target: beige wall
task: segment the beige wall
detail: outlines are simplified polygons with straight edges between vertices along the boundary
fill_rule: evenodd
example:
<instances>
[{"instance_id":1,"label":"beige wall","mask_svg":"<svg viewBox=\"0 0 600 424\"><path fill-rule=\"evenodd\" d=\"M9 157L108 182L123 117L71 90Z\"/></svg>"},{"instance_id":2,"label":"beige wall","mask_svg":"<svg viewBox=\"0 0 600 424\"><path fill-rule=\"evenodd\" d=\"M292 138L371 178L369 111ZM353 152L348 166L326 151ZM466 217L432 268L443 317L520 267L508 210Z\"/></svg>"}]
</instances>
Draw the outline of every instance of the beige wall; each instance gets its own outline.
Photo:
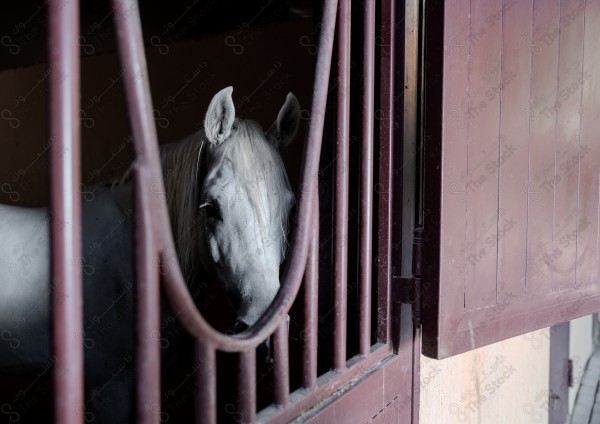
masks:
<instances>
[{"instance_id":1,"label":"beige wall","mask_svg":"<svg viewBox=\"0 0 600 424\"><path fill-rule=\"evenodd\" d=\"M459 424L472 423L485 424L548 423L547 405L549 374L549 329L544 329L475 350L464 354L438 361L422 356L421 367L420 424Z\"/></svg>"}]
</instances>

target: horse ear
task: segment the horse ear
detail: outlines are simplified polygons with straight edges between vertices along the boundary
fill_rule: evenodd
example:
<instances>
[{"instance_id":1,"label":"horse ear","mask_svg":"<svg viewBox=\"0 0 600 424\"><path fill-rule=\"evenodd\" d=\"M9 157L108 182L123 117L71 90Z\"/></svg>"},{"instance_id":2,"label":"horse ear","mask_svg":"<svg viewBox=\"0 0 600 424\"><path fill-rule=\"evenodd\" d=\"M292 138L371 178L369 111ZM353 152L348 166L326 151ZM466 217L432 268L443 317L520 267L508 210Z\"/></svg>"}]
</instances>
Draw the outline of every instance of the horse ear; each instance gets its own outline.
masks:
<instances>
[{"instance_id":1,"label":"horse ear","mask_svg":"<svg viewBox=\"0 0 600 424\"><path fill-rule=\"evenodd\" d=\"M220 91L214 96L209 105L204 122L204 127L206 136L209 142L218 145L224 141L229 136L235 117L235 109L232 97L233 87L230 86Z\"/></svg>"},{"instance_id":2,"label":"horse ear","mask_svg":"<svg viewBox=\"0 0 600 424\"><path fill-rule=\"evenodd\" d=\"M287 96L284 104L280 110L276 119L267 132L275 142L275 146L279 149L284 148L295 136L299 126L300 110L300 106L296 97L290 92Z\"/></svg>"}]
</instances>

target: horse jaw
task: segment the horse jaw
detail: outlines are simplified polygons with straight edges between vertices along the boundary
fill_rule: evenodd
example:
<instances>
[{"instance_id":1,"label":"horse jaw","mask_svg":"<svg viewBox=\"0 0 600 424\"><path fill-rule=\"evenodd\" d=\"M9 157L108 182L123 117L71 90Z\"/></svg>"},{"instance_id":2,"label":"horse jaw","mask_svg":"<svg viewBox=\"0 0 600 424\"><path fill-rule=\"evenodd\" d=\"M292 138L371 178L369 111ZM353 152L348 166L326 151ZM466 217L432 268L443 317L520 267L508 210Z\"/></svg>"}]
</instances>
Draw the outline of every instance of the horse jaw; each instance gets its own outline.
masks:
<instances>
[{"instance_id":1,"label":"horse jaw","mask_svg":"<svg viewBox=\"0 0 600 424\"><path fill-rule=\"evenodd\" d=\"M228 294L230 298L236 305L236 325L240 330L252 326L263 315L278 293L280 286L279 278L280 250L277 243L267 241L259 235L251 231L252 225L247 225L243 231L240 238L230 237L233 229L229 227L230 222L225 222L210 235L207 241L208 255L214 262L213 270L220 284ZM230 212L230 220L237 221L231 217L236 214ZM231 226L240 228L241 224Z\"/></svg>"}]
</instances>

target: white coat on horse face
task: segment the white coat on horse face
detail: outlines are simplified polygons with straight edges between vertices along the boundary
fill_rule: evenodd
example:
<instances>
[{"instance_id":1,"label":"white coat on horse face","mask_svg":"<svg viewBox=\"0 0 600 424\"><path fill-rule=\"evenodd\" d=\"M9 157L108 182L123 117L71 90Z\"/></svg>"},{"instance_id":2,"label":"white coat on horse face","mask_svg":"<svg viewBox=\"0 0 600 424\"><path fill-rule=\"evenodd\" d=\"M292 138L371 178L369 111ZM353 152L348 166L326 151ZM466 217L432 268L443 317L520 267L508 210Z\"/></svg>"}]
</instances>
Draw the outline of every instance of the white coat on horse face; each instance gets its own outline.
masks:
<instances>
[{"instance_id":1,"label":"white coat on horse face","mask_svg":"<svg viewBox=\"0 0 600 424\"><path fill-rule=\"evenodd\" d=\"M205 117L205 133L208 143L208 171L203 188L200 208L205 237L201 238L205 252L202 256L212 260L213 264L205 264L213 269L220 282L237 304L237 323L243 327L253 325L266 310L275 297L280 287L279 268L285 254L287 226L288 218L294 199L278 149L284 147L295 135L298 128L300 107L294 95L290 93L271 128L265 133L256 122L236 119L231 86L214 95Z\"/></svg>"}]
</instances>

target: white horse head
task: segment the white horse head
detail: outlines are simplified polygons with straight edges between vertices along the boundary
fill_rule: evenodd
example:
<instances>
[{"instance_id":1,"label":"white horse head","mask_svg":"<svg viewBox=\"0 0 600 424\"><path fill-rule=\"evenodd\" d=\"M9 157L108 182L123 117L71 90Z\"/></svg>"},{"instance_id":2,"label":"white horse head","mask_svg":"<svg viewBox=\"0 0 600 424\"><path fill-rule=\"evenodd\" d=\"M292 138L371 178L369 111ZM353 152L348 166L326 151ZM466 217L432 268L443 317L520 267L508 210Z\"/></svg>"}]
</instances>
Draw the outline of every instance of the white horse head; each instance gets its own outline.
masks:
<instances>
[{"instance_id":1,"label":"white horse head","mask_svg":"<svg viewBox=\"0 0 600 424\"><path fill-rule=\"evenodd\" d=\"M285 256L288 217L295 201L279 151L293 139L298 128L300 107L296 97L290 92L273 125L265 132L255 121L236 119L231 86L216 94L208 107L204 124L207 145L206 160L207 167L200 200L200 222L204 232L199 248L206 268L214 273L237 307L237 330L242 329L255 323L266 310L279 290L279 267Z\"/></svg>"}]
</instances>

